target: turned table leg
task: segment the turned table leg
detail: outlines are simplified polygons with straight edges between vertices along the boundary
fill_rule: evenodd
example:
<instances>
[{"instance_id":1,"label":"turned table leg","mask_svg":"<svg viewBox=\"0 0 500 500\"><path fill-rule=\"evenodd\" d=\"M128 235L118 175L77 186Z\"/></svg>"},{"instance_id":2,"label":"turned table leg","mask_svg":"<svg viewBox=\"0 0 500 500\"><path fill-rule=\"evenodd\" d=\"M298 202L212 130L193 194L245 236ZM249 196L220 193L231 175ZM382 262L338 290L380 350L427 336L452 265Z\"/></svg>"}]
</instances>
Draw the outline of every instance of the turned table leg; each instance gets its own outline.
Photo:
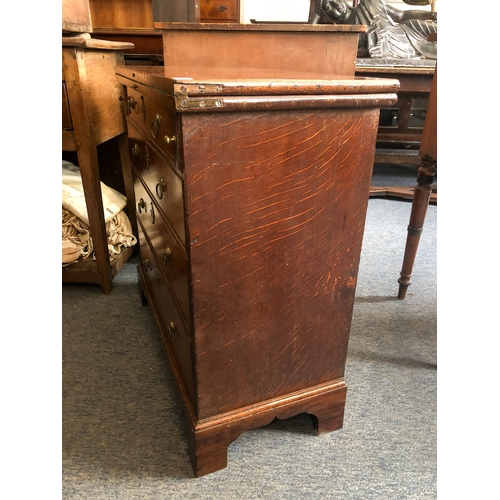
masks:
<instances>
[{"instance_id":1,"label":"turned table leg","mask_svg":"<svg viewBox=\"0 0 500 500\"><path fill-rule=\"evenodd\" d=\"M401 273L398 280L399 286L398 299L404 299L406 295L407 289L411 282L412 271L428 207L432 189L432 185L434 181L436 172L436 162L427 158L423 158L422 163L418 171L417 180L413 199L409 225Z\"/></svg>"}]
</instances>

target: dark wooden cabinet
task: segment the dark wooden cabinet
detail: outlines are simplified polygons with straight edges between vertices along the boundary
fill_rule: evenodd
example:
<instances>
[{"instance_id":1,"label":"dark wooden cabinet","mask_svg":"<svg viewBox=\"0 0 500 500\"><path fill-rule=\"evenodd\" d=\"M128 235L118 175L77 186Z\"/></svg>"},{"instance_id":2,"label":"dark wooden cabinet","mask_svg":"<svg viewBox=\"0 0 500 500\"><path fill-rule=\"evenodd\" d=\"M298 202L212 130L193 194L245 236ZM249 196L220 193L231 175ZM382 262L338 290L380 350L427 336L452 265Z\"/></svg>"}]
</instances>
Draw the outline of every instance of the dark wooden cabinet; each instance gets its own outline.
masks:
<instances>
[{"instance_id":1,"label":"dark wooden cabinet","mask_svg":"<svg viewBox=\"0 0 500 500\"><path fill-rule=\"evenodd\" d=\"M172 62L164 67L118 67L116 76L126 89L129 148L132 163L141 256L138 272L140 288L156 319L186 409L190 455L196 477L226 467L228 445L246 430L303 412L314 414L318 434L342 428L347 386L344 375L355 290L370 184L380 106L396 102L397 80L354 79L354 61L357 45L357 28L275 25L204 29L202 24L173 28L166 22L160 26L166 38L174 37L173 47L183 39L185 52L164 60ZM232 52L246 43L249 64L244 69L235 65ZM218 66L212 66L205 53L225 43ZM184 59L190 44L202 47L198 60ZM257 56L274 45L276 49L271 61ZM287 55L280 54L279 45L287 40ZM311 53L308 48L321 46L326 50Z\"/></svg>"}]
</instances>

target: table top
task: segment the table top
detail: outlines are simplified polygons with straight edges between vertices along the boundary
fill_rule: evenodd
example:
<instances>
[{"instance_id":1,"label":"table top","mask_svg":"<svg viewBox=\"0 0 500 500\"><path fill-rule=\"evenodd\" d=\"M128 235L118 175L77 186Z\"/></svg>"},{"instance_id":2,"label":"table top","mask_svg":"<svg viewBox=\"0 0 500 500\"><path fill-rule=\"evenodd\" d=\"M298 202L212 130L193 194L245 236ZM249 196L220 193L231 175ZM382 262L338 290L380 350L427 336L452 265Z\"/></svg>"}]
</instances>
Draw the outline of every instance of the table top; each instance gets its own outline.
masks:
<instances>
[{"instance_id":1,"label":"table top","mask_svg":"<svg viewBox=\"0 0 500 500\"><path fill-rule=\"evenodd\" d=\"M356 72L386 74L389 76L399 74L433 74L436 66L436 60L426 59L418 59L374 58L361 58L356 59L355 68Z\"/></svg>"},{"instance_id":2,"label":"table top","mask_svg":"<svg viewBox=\"0 0 500 500\"><path fill-rule=\"evenodd\" d=\"M130 42L112 41L96 39L97 38L91 38L90 34L86 33L73 36L62 37L62 47L74 47L94 49L119 50L134 49L135 45Z\"/></svg>"},{"instance_id":3,"label":"table top","mask_svg":"<svg viewBox=\"0 0 500 500\"><path fill-rule=\"evenodd\" d=\"M366 32L367 27L363 25L346 25L297 23L273 23L269 22L263 23L206 23L184 22L154 22L154 28L161 30L178 30L201 31L206 30L215 31L267 32L295 32L320 33L343 32L361 33Z\"/></svg>"},{"instance_id":4,"label":"table top","mask_svg":"<svg viewBox=\"0 0 500 500\"><path fill-rule=\"evenodd\" d=\"M399 89L399 80L391 78L352 77L325 79L323 75L312 73L305 77L291 78L289 72L287 78L278 70L268 78L245 78L243 69L240 74L236 71L233 78L223 78L217 73L221 72L217 67L210 71L205 69L198 75L191 73L187 75L176 74L176 68L169 68L169 76L165 76L165 68L157 66L138 66L126 65L116 67L117 74L125 78L136 81L174 95L223 96L282 95L324 95L382 93L394 93Z\"/></svg>"}]
</instances>

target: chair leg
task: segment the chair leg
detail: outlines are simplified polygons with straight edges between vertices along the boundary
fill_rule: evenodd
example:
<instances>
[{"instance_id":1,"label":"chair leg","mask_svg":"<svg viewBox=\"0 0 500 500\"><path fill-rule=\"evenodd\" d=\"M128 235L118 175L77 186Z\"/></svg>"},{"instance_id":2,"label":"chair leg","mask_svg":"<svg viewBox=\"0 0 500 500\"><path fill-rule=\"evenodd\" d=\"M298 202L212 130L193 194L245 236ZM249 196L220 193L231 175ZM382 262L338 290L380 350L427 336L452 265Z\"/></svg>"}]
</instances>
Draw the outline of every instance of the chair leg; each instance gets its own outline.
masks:
<instances>
[{"instance_id":1,"label":"chair leg","mask_svg":"<svg viewBox=\"0 0 500 500\"><path fill-rule=\"evenodd\" d=\"M399 286L398 299L404 299L406 295L407 289L411 282L412 271L428 207L432 189L432 185L434 181L436 173L436 162L423 157L422 163L418 170L417 181L413 199L409 225L401 273L398 280Z\"/></svg>"}]
</instances>

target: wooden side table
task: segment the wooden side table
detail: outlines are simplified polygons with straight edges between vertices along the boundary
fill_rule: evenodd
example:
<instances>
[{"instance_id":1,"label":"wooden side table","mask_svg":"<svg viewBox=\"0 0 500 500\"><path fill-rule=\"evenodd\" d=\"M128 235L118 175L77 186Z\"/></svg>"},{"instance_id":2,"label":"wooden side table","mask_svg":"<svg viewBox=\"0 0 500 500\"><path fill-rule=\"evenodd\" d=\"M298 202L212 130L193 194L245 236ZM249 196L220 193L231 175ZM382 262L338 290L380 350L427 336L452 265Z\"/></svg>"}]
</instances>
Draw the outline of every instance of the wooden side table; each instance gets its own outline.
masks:
<instances>
[{"instance_id":1,"label":"wooden side table","mask_svg":"<svg viewBox=\"0 0 500 500\"><path fill-rule=\"evenodd\" d=\"M377 136L377 147L375 159L375 163L400 164L420 164L418 153L423 127L424 118L427 106L425 102L429 98L435 67L435 61L425 60L400 61L396 60L357 59L355 76L374 78L394 78L399 80L398 102L395 107L382 109ZM384 119L384 112L389 116L393 115L394 119L388 124ZM418 105L419 100L423 103ZM421 115L419 120L417 114Z\"/></svg>"},{"instance_id":2,"label":"wooden side table","mask_svg":"<svg viewBox=\"0 0 500 500\"><path fill-rule=\"evenodd\" d=\"M112 139L117 139L126 195L128 202L128 214L134 214L134 196L131 177L125 120L125 105L122 87L116 80L115 71L116 65L123 64L123 49L133 48L133 43L120 43L91 39L89 34L62 38L62 151L76 151L88 212L90 229L94 245L95 260L87 259L62 268L62 281L74 283L95 283L100 285L104 294L111 293L113 278L132 254L132 249L126 249L111 261L108 252L107 239L100 181L100 176L97 146ZM130 217L134 233L137 233L135 217Z\"/></svg>"}]
</instances>

